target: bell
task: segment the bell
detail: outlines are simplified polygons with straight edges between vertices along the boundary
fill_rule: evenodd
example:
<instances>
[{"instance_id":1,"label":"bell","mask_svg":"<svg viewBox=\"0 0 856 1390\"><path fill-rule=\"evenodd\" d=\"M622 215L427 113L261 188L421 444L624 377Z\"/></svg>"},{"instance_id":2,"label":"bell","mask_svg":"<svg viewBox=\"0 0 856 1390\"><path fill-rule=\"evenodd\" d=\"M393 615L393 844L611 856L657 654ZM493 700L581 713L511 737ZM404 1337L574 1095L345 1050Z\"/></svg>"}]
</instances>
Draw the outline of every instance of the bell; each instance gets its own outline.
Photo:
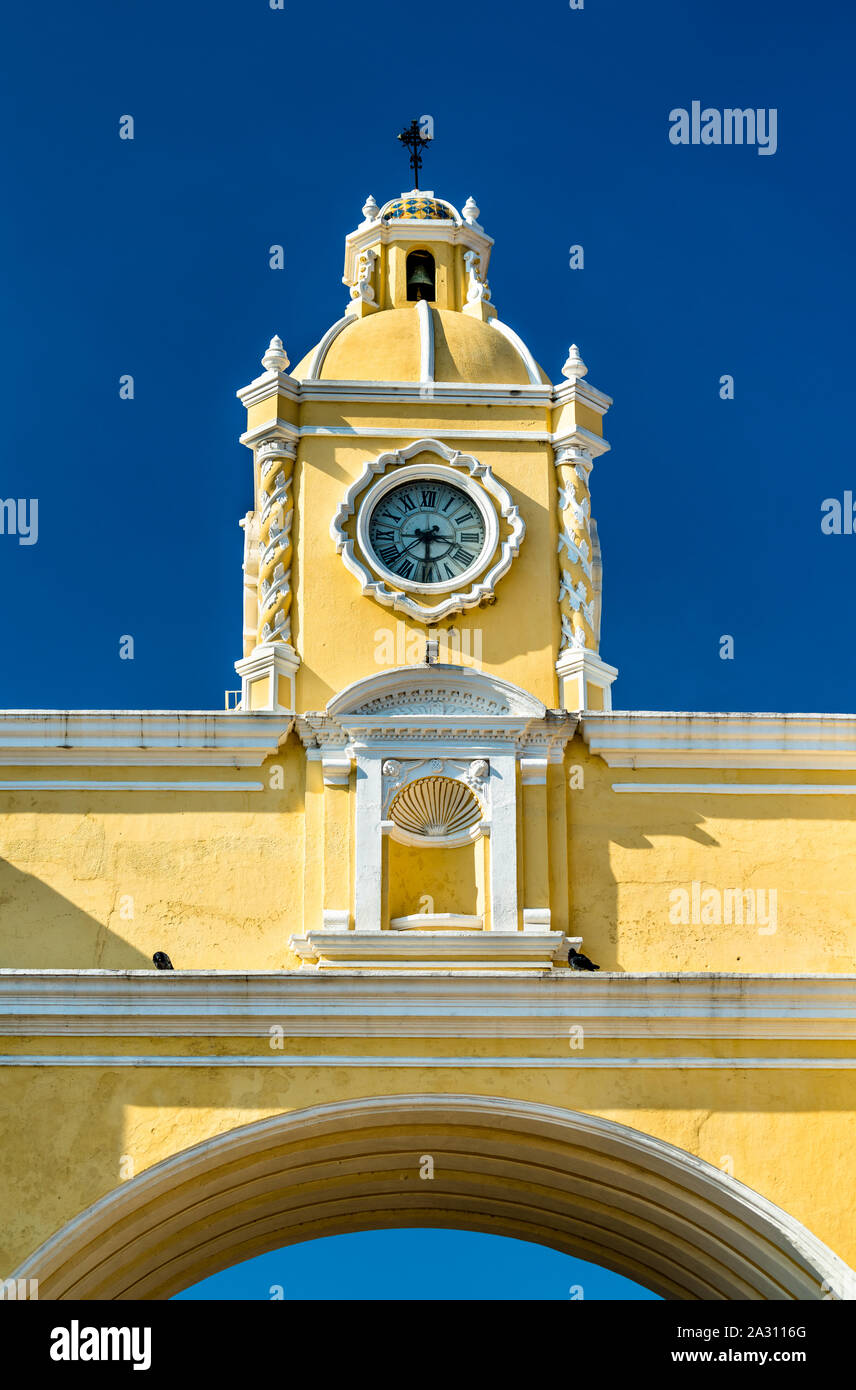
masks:
<instances>
[{"instance_id":1,"label":"bell","mask_svg":"<svg viewBox=\"0 0 856 1390\"><path fill-rule=\"evenodd\" d=\"M407 283L409 298L428 298L426 291L430 290L433 298L434 281L424 264L417 263L409 275Z\"/></svg>"}]
</instances>

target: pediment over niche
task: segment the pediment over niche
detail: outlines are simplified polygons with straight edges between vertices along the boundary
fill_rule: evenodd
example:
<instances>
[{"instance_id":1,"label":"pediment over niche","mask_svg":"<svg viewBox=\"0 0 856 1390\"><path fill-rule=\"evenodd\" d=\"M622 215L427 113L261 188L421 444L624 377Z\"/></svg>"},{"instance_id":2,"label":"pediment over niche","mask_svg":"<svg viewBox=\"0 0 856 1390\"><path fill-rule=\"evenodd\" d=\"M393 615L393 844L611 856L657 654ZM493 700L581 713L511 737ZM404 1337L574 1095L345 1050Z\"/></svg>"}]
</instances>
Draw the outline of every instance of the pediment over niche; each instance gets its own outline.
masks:
<instances>
[{"instance_id":1,"label":"pediment over niche","mask_svg":"<svg viewBox=\"0 0 856 1390\"><path fill-rule=\"evenodd\" d=\"M377 717L491 719L528 720L545 718L545 706L527 691L496 677L461 666L436 664L402 667L387 670L352 684L332 699L327 706L327 714L339 719L371 720Z\"/></svg>"}]
</instances>

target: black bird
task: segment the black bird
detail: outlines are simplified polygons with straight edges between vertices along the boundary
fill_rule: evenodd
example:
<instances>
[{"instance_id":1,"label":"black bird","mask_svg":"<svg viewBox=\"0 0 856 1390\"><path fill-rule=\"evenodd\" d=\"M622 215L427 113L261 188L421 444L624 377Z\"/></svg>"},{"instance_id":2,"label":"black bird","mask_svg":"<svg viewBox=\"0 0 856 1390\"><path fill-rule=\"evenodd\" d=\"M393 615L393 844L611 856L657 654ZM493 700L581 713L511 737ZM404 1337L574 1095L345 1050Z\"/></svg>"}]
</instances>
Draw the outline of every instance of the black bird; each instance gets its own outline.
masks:
<instances>
[{"instance_id":1,"label":"black bird","mask_svg":"<svg viewBox=\"0 0 856 1390\"><path fill-rule=\"evenodd\" d=\"M156 951L153 956L153 962L158 970L173 970L174 968L168 954L162 951Z\"/></svg>"},{"instance_id":2,"label":"black bird","mask_svg":"<svg viewBox=\"0 0 856 1390\"><path fill-rule=\"evenodd\" d=\"M601 968L592 962L587 956L577 951L573 948L570 948L568 962L571 968L577 971L596 971Z\"/></svg>"}]
</instances>

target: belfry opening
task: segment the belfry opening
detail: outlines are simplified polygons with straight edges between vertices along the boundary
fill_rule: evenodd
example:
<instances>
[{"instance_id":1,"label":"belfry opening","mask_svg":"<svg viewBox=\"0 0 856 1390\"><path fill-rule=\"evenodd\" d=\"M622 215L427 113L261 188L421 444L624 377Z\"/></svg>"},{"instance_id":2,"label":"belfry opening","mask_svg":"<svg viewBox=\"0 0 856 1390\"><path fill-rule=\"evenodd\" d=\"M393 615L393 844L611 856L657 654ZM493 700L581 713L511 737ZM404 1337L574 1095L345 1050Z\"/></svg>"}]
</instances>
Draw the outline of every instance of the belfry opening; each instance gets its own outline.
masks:
<instances>
[{"instance_id":1,"label":"belfry opening","mask_svg":"<svg viewBox=\"0 0 856 1390\"><path fill-rule=\"evenodd\" d=\"M429 251L421 250L414 250L407 256L406 267L407 299L411 301L425 300L431 302L436 299L436 272L434 258Z\"/></svg>"}]
</instances>

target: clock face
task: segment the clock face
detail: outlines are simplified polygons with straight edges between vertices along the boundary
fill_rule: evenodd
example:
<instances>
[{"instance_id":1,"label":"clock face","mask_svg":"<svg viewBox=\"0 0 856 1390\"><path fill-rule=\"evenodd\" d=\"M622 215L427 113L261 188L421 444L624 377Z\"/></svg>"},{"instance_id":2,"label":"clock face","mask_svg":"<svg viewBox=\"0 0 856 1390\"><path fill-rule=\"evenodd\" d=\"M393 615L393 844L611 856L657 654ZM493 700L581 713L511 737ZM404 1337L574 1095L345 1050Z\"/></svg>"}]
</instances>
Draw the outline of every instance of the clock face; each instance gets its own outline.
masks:
<instances>
[{"instance_id":1,"label":"clock face","mask_svg":"<svg viewBox=\"0 0 856 1390\"><path fill-rule=\"evenodd\" d=\"M447 586L475 564L485 546L486 526L480 508L466 491L444 480L427 477L412 479L386 491L374 506L368 521L368 539L375 556L385 570L406 584Z\"/></svg>"}]
</instances>

